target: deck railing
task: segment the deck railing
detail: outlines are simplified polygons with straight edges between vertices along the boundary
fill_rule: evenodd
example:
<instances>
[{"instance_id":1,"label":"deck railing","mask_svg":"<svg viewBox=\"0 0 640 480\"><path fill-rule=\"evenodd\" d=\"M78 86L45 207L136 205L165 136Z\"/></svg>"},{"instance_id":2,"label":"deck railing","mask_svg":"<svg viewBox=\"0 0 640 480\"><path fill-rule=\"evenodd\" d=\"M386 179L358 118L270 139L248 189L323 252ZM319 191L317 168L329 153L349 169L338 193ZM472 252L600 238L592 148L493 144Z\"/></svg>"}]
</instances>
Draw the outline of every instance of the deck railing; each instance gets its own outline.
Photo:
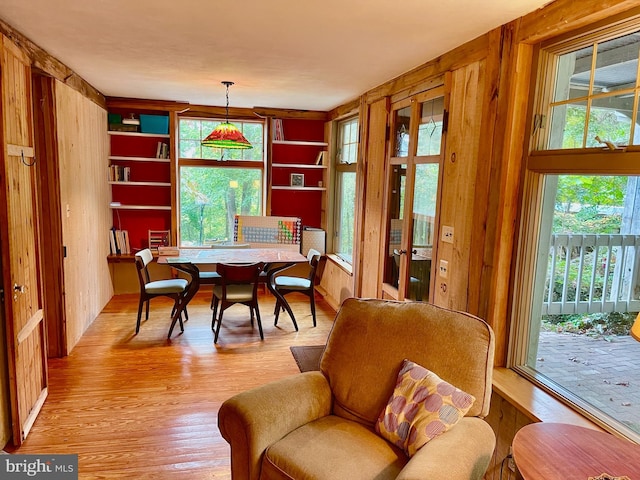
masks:
<instances>
[{"instance_id":1,"label":"deck railing","mask_svg":"<svg viewBox=\"0 0 640 480\"><path fill-rule=\"evenodd\" d=\"M552 235L542 314L569 314L611 312L640 312L640 291L639 278L640 256L640 235Z\"/></svg>"}]
</instances>

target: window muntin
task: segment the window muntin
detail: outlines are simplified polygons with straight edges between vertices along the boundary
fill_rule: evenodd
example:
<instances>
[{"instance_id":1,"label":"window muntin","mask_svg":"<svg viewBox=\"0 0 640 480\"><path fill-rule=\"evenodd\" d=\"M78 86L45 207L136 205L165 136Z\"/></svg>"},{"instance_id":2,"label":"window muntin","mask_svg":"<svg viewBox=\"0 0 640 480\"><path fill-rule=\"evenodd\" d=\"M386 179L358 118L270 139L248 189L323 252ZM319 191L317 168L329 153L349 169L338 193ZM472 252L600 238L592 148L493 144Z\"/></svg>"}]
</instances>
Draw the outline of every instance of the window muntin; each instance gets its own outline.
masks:
<instances>
[{"instance_id":1,"label":"window muntin","mask_svg":"<svg viewBox=\"0 0 640 480\"><path fill-rule=\"evenodd\" d=\"M635 100L640 89L637 76L640 47L640 32L635 32L599 42L567 52L549 55L549 66L555 79L550 96L551 100L547 106L542 106L542 114L550 117L549 130L539 148L546 150L584 148L602 148L608 141L617 147L640 144L635 123L630 120L638 117L638 104Z\"/></svg>"},{"instance_id":2,"label":"window muntin","mask_svg":"<svg viewBox=\"0 0 640 480\"><path fill-rule=\"evenodd\" d=\"M336 168L335 189L336 194L335 221L334 227L335 233L334 250L337 255L348 263L353 263L353 247L355 228L356 173L358 150L358 139L359 121L357 116L338 122L338 129L336 151Z\"/></svg>"},{"instance_id":3,"label":"window muntin","mask_svg":"<svg viewBox=\"0 0 640 480\"><path fill-rule=\"evenodd\" d=\"M201 146L200 143L221 120L182 118L179 122L179 221L179 244L183 247L196 247L205 246L217 241L233 239L233 223L235 214L250 215L261 215L263 211L264 170L263 123L231 120L252 144L253 149L221 149Z\"/></svg>"}]
</instances>

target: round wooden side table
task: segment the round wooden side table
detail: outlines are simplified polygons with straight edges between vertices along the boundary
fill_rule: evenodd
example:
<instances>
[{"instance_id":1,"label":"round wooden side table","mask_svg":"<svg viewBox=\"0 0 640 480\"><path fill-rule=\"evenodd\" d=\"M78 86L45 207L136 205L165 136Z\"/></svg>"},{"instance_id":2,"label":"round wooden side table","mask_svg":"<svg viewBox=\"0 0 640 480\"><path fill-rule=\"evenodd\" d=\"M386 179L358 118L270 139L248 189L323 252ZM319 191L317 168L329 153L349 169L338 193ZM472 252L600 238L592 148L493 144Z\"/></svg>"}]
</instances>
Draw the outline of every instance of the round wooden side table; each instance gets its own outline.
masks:
<instances>
[{"instance_id":1,"label":"round wooden side table","mask_svg":"<svg viewBox=\"0 0 640 480\"><path fill-rule=\"evenodd\" d=\"M534 423L521 428L515 435L512 446L514 460L519 472L525 480L586 480L590 477L597 477L604 473L616 477L628 477L632 480L640 480L640 445L631 442L600 431L568 424L550 423Z\"/></svg>"}]
</instances>

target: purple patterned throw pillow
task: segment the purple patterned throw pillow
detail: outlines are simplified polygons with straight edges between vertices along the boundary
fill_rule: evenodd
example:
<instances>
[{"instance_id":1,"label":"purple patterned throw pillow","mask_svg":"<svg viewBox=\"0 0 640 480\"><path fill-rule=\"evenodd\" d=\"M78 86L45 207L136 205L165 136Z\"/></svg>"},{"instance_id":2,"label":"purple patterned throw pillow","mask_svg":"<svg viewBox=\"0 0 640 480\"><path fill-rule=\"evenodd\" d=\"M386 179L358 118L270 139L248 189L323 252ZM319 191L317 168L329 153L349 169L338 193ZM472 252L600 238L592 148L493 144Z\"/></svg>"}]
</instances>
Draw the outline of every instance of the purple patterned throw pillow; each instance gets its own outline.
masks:
<instances>
[{"instance_id":1,"label":"purple patterned throw pillow","mask_svg":"<svg viewBox=\"0 0 640 480\"><path fill-rule=\"evenodd\" d=\"M381 413L375 426L376 431L385 439L404 450L409 457L413 456L418 449L437 436L449 430L468 412L475 400L473 396L453 386L440 378L434 373L415 363L405 359L399 373L395 389L386 406Z\"/></svg>"}]
</instances>

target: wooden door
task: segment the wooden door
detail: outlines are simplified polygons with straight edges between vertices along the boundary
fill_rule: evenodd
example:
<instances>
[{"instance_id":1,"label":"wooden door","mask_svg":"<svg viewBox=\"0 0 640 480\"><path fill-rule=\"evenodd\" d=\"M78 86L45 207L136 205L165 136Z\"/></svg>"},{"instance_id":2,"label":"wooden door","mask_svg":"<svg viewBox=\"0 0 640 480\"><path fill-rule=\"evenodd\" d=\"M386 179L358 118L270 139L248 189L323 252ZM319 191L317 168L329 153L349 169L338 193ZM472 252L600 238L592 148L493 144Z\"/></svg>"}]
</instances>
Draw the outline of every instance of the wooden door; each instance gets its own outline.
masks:
<instances>
[{"instance_id":1,"label":"wooden door","mask_svg":"<svg viewBox=\"0 0 640 480\"><path fill-rule=\"evenodd\" d=\"M2 119L2 152L0 170L0 240L3 270L2 280L5 293L4 297L13 437L14 444L20 445L27 435L47 395L46 340L40 286L40 274L37 235L37 202L35 185L36 171L34 161L31 82L31 73L29 58L3 35L1 39L0 80Z\"/></svg>"},{"instance_id":2,"label":"wooden door","mask_svg":"<svg viewBox=\"0 0 640 480\"><path fill-rule=\"evenodd\" d=\"M394 103L392 107L390 140L387 196L385 217L387 227L382 290L385 298L431 302L434 265L432 261L437 247L437 217L439 205L442 157L445 127L445 86L440 86Z\"/></svg>"}]
</instances>

